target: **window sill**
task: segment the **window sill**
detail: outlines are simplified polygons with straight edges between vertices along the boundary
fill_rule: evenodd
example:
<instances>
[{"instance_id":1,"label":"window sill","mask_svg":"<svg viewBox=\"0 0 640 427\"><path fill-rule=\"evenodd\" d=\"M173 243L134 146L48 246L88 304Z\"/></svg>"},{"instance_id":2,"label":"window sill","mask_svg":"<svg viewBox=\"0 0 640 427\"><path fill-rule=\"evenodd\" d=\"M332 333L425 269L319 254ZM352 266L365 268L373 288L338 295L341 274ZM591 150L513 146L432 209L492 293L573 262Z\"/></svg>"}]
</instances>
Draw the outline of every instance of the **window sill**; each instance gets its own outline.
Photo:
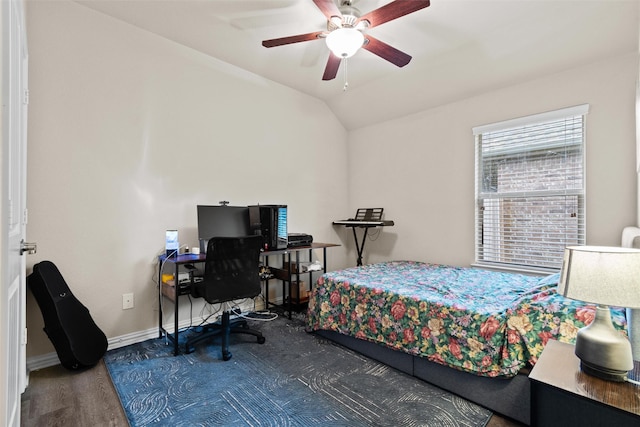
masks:
<instances>
[{"instance_id":1,"label":"window sill","mask_svg":"<svg viewBox=\"0 0 640 427\"><path fill-rule=\"evenodd\" d=\"M508 272L526 274L544 276L552 274L559 272L558 269L545 268L541 268L522 266L511 266L489 263L479 263L478 262L470 264L473 267L485 269L496 271Z\"/></svg>"}]
</instances>

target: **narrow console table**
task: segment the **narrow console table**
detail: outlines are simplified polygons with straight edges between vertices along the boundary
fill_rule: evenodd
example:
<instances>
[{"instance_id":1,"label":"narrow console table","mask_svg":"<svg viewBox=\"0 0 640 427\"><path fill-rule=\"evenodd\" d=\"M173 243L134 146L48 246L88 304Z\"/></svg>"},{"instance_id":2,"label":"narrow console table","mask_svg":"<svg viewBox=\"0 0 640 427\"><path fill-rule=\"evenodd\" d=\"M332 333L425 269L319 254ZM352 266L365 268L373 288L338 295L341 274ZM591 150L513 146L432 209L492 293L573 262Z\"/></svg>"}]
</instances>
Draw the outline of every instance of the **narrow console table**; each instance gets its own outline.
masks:
<instances>
[{"instance_id":1,"label":"narrow console table","mask_svg":"<svg viewBox=\"0 0 640 427\"><path fill-rule=\"evenodd\" d=\"M183 254L178 256L168 257L162 254L159 258L158 279L158 285L161 289L158 293L158 300L159 304L158 308L159 318L159 338L166 336L174 344L174 355L179 355L179 350L178 338L179 330L179 297L183 295L190 295L190 284L180 284L178 279L179 275L180 267L186 265L204 263L206 260L206 255L202 254ZM162 308L163 304L163 296L174 303L174 334L169 333L163 326L163 312ZM163 273L163 266L166 264L173 264L173 281L164 281L162 277Z\"/></svg>"},{"instance_id":2,"label":"narrow console table","mask_svg":"<svg viewBox=\"0 0 640 427\"><path fill-rule=\"evenodd\" d=\"M312 275L316 271L327 271L326 248L341 246L337 244L319 243L313 243L310 245L271 251L263 251L260 256L264 261L264 265L274 273L273 278L265 279L265 309L273 306L287 311L290 319L294 306L300 308L302 300L299 289L294 300L292 285L299 286L300 278L308 274L309 280L307 286L311 286ZM206 254L186 254L170 257L163 255L159 256L158 283L160 290L158 294L159 310L159 337L165 336L173 343L175 356L180 353L178 340L179 330L179 296L190 294L190 282L180 284L178 280L181 266L203 264L206 260ZM314 250L323 250L323 263L322 270L302 271L300 254L308 250L307 261L312 260ZM169 333L164 327L162 318L163 314L162 305L164 297L174 303L174 334ZM277 304L269 301L269 282L274 279L282 280L283 304ZM279 257L281 261L281 267L270 266L269 262L272 257ZM163 281L163 272L167 274L172 273L173 281ZM173 264L173 269L165 272L164 268L165 264Z\"/></svg>"}]
</instances>

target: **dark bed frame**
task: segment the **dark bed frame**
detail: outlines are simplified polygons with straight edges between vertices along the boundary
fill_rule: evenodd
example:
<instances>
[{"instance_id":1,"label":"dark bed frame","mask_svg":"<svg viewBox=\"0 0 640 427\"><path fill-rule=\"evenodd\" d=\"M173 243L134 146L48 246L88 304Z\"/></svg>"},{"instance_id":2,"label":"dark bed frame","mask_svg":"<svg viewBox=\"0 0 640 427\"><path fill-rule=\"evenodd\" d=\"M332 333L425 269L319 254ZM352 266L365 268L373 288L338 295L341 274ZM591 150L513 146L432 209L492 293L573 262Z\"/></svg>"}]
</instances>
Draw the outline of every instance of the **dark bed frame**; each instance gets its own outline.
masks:
<instances>
[{"instance_id":1,"label":"dark bed frame","mask_svg":"<svg viewBox=\"0 0 640 427\"><path fill-rule=\"evenodd\" d=\"M530 425L530 389L528 375L523 373L509 379L484 377L478 376L429 361L424 358L399 351L371 342L362 340L332 331L319 330L313 332L316 334L385 364L400 371L430 383L495 412L524 424Z\"/></svg>"}]
</instances>

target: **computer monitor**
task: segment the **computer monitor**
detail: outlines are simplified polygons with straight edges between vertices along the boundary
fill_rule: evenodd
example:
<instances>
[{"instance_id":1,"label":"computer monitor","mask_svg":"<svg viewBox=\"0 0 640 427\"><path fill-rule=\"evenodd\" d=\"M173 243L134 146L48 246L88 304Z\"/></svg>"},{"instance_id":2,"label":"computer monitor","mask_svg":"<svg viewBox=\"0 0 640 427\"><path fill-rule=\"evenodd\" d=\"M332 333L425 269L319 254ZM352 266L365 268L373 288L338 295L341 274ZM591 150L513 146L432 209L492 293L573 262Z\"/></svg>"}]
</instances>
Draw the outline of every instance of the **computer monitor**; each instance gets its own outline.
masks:
<instances>
[{"instance_id":1,"label":"computer monitor","mask_svg":"<svg viewBox=\"0 0 640 427\"><path fill-rule=\"evenodd\" d=\"M249 208L246 206L204 205L197 205L198 229L198 235L201 253L206 253L208 239L214 237L235 237L251 235L249 220Z\"/></svg>"}]
</instances>

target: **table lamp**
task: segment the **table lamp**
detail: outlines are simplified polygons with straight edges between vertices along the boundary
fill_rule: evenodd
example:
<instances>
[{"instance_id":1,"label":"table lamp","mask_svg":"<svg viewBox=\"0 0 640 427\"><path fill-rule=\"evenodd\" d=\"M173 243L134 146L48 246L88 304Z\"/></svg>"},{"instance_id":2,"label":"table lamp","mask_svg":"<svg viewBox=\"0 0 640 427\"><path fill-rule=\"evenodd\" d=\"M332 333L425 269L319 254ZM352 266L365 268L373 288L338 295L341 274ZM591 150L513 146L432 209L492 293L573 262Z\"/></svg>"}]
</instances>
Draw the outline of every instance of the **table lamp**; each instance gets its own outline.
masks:
<instances>
[{"instance_id":1,"label":"table lamp","mask_svg":"<svg viewBox=\"0 0 640 427\"><path fill-rule=\"evenodd\" d=\"M564 258L557 292L569 298L595 304L597 305L595 318L592 323L578 331L575 347L575 354L580 359L581 369L589 375L612 381L626 381L628 372L634 368L631 345L627 337L615 329L612 322L609 306L640 308L640 250L631 248L590 246L570 246L565 248Z\"/></svg>"}]
</instances>

